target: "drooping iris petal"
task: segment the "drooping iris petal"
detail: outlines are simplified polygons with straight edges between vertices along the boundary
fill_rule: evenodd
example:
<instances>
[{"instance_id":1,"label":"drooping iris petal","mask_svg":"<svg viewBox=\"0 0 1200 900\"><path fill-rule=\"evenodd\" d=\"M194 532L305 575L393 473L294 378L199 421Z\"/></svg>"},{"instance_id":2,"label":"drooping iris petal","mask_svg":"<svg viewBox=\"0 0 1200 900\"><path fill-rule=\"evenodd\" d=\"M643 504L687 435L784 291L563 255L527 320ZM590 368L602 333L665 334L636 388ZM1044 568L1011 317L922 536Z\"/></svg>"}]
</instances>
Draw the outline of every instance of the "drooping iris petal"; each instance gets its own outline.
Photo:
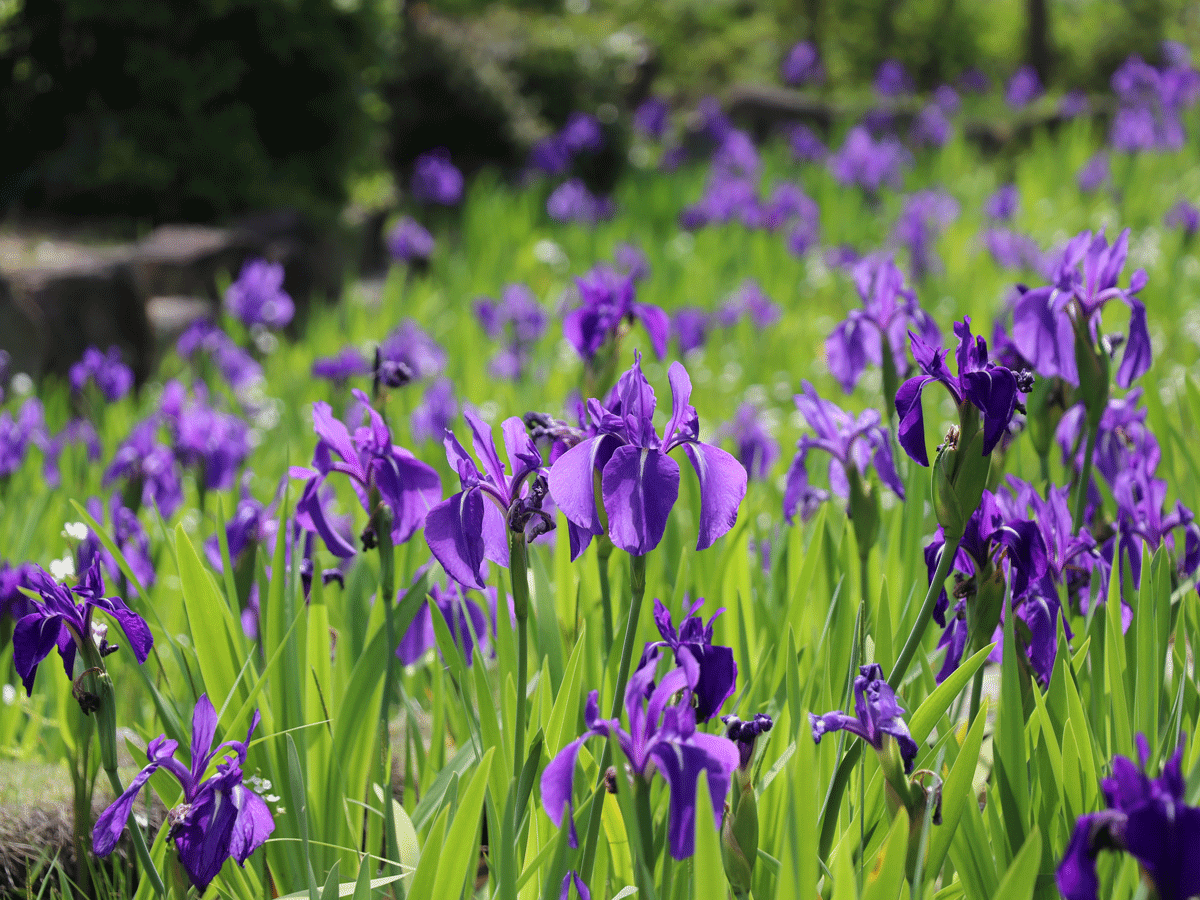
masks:
<instances>
[{"instance_id":1,"label":"drooping iris petal","mask_svg":"<svg viewBox=\"0 0 1200 900\"><path fill-rule=\"evenodd\" d=\"M604 470L601 485L609 528L609 535L615 546L635 555L643 555L661 543L669 513L678 497L680 474L679 465L663 452L626 445L616 449ZM734 461L744 481L744 472Z\"/></svg>"},{"instance_id":2,"label":"drooping iris petal","mask_svg":"<svg viewBox=\"0 0 1200 900\"><path fill-rule=\"evenodd\" d=\"M485 585L483 570L485 548L482 536L485 504L481 491L475 489L457 494L434 507L429 512L425 520L426 539L431 550L448 574L460 583L482 589Z\"/></svg>"},{"instance_id":3,"label":"drooping iris petal","mask_svg":"<svg viewBox=\"0 0 1200 900\"><path fill-rule=\"evenodd\" d=\"M720 537L727 533L735 524L739 507L746 494L748 480L747 473L737 459L727 452L711 445L696 442L684 444L684 451L696 472L700 483L701 505L697 550L707 549Z\"/></svg>"}]
</instances>

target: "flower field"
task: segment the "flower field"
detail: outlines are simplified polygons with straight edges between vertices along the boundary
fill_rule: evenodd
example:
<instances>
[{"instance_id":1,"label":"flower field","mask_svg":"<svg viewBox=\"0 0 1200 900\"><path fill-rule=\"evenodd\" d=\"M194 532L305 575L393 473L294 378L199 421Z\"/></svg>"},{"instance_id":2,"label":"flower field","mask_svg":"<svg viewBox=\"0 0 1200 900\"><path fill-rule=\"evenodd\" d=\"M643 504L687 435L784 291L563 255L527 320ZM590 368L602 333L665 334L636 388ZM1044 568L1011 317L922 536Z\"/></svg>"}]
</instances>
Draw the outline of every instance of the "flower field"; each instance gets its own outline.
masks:
<instances>
[{"instance_id":1,"label":"flower field","mask_svg":"<svg viewBox=\"0 0 1200 900\"><path fill-rule=\"evenodd\" d=\"M990 88L977 77L915 99L902 69L884 66L874 88L880 109L827 135L799 124L756 143L710 100L688 111L650 100L635 116L629 170L607 195L575 176L608 139L599 121L582 113L535 148L522 179L461 175L445 152L423 156L387 242L393 261L380 291L358 283L295 332L281 268L258 260L233 273L220 317L190 326L143 386L107 347L90 350L65 382L36 385L0 361L0 745L13 760L57 764L71 776L79 866L45 857L45 896L557 898L1185 898L1200 896L1200 593L1200 254L1200 74L1174 45L1157 68L1132 58L1117 73L1100 117L1083 95L1045 96L1031 70ZM1061 114L994 153L967 138L968 117L1010 120L1036 108ZM822 77L816 54L796 48L783 68L792 83ZM915 116L890 115L895 97L915 102Z\"/></svg>"}]
</instances>

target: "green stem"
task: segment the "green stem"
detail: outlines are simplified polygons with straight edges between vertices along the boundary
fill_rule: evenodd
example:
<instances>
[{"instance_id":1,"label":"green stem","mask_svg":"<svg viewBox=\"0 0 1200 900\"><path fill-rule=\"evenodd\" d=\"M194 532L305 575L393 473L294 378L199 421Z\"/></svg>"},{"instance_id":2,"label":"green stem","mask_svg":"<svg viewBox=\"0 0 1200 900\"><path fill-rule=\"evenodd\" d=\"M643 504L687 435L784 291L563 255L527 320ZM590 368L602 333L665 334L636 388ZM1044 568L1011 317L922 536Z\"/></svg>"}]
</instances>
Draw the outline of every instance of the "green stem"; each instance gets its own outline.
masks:
<instances>
[{"instance_id":1,"label":"green stem","mask_svg":"<svg viewBox=\"0 0 1200 900\"><path fill-rule=\"evenodd\" d=\"M611 718L618 718L623 706L625 689L635 643L640 610L644 599L646 576L644 556L630 555L630 568L631 604L626 626L611 710ZM590 883L595 860L596 847L605 792L602 788L594 797L589 814L588 827L580 869L581 876L585 882ZM608 768L612 763L611 741L606 743L600 763L599 777L602 782Z\"/></svg>"},{"instance_id":2,"label":"green stem","mask_svg":"<svg viewBox=\"0 0 1200 900\"><path fill-rule=\"evenodd\" d=\"M386 771L387 789L384 800L384 832L387 859L400 860L400 855L391 804L395 795L395 784L390 758L390 715L396 660L395 651L398 646L394 616L395 594L395 551L391 535L393 519L392 512L377 496L377 491L373 489L373 521L380 561L380 598L385 610L385 630L388 652L385 680L382 693L380 712L381 738L380 759Z\"/></svg>"},{"instance_id":3,"label":"green stem","mask_svg":"<svg viewBox=\"0 0 1200 900\"><path fill-rule=\"evenodd\" d=\"M940 559L913 627L887 680L889 686L895 691L902 681L922 641L936 602L943 589L945 580L948 576L963 535L947 536Z\"/></svg>"},{"instance_id":4,"label":"green stem","mask_svg":"<svg viewBox=\"0 0 1200 900\"><path fill-rule=\"evenodd\" d=\"M1088 489L1090 483L1093 458L1097 437L1098 427L1092 423L1090 414L1085 425L1087 430L1084 459L1076 494L1072 522L1073 532L1078 533L1082 525L1087 503Z\"/></svg>"},{"instance_id":5,"label":"green stem","mask_svg":"<svg viewBox=\"0 0 1200 900\"><path fill-rule=\"evenodd\" d=\"M516 721L514 732L514 779L519 782L524 762L524 750L526 726L526 689L528 681L527 665L528 649L527 621L528 617L529 595L527 548L524 532L509 529L510 572L517 632L517 650L518 656Z\"/></svg>"},{"instance_id":6,"label":"green stem","mask_svg":"<svg viewBox=\"0 0 1200 900\"><path fill-rule=\"evenodd\" d=\"M603 619L604 647L613 647L614 641L611 596L608 568L608 564L613 546L606 535L602 535L597 540L597 557Z\"/></svg>"},{"instance_id":7,"label":"green stem","mask_svg":"<svg viewBox=\"0 0 1200 900\"><path fill-rule=\"evenodd\" d=\"M132 834L136 853L146 873L157 896L166 897L166 887L153 861L141 829L135 817L130 830ZM106 774L115 797L120 797L124 791L116 767L106 768Z\"/></svg>"},{"instance_id":8,"label":"green stem","mask_svg":"<svg viewBox=\"0 0 1200 900\"><path fill-rule=\"evenodd\" d=\"M984 667L980 666L977 670L973 678L968 721L970 723L974 722L980 707L982 691L984 671Z\"/></svg>"}]
</instances>

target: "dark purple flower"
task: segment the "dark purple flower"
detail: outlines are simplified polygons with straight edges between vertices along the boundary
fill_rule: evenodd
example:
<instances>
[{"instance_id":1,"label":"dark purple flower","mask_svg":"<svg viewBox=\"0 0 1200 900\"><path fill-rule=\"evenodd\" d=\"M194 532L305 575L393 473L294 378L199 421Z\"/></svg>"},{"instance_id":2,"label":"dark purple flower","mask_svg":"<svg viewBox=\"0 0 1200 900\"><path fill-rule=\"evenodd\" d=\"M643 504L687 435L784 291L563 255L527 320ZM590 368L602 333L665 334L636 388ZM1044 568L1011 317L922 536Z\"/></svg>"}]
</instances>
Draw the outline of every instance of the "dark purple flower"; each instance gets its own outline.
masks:
<instances>
[{"instance_id":1,"label":"dark purple flower","mask_svg":"<svg viewBox=\"0 0 1200 900\"><path fill-rule=\"evenodd\" d=\"M357 389L353 392L369 416L370 425L357 427L352 437L345 424L335 419L328 404L321 401L313 403L314 429L319 438L314 452L312 468L293 466L290 471L291 477L306 479L303 492L296 506L297 518L305 529L319 534L333 554L344 558L354 555L356 549L333 527L319 491L331 473L346 474L364 509L373 517L375 502L387 503L393 517L391 538L394 545L403 544L423 525L427 511L441 499L441 485L436 471L403 448L392 444L390 431L365 394ZM374 543L373 525L369 525L363 540Z\"/></svg>"},{"instance_id":2,"label":"dark purple flower","mask_svg":"<svg viewBox=\"0 0 1200 900\"><path fill-rule=\"evenodd\" d=\"M85 644L98 641L102 657L117 648L106 641L107 627L93 621L93 612L98 609L117 621L139 663L144 663L153 644L153 637L145 621L118 597L106 597L99 560L94 559L90 567L83 572L74 588L68 589L39 567L26 576L26 584L42 597L30 612L18 621L13 632L13 665L30 696L39 664L56 648L61 657L68 679L74 681L76 654Z\"/></svg>"},{"instance_id":3,"label":"dark purple flower","mask_svg":"<svg viewBox=\"0 0 1200 900\"><path fill-rule=\"evenodd\" d=\"M404 319L380 343L376 357L375 379L389 387L398 387L415 380L423 380L440 374L445 368L447 361L447 351L412 319Z\"/></svg>"},{"instance_id":4,"label":"dark purple flower","mask_svg":"<svg viewBox=\"0 0 1200 900\"><path fill-rule=\"evenodd\" d=\"M1093 237L1092 232L1083 232L1070 241L1063 254L1054 284L1024 292L1013 310L1013 341L1022 354L1034 363L1037 372L1046 377L1059 377L1073 385L1079 386L1080 365L1086 363L1076 358L1077 334L1096 353L1107 353L1110 342L1099 333L1101 309L1111 300L1118 299L1130 308L1129 329L1121 362L1116 375L1117 385L1126 388L1149 369L1152 355L1145 306L1136 295L1148 281L1145 270L1134 271L1127 288L1119 288L1117 283L1127 258L1129 230L1125 229L1109 246L1103 231Z\"/></svg>"},{"instance_id":5,"label":"dark purple flower","mask_svg":"<svg viewBox=\"0 0 1200 900\"><path fill-rule=\"evenodd\" d=\"M262 259L251 259L244 264L237 279L227 290L225 296L225 305L229 313L248 327L260 326L273 330L282 329L290 323L295 313L295 306L291 297L283 288L285 273L283 265Z\"/></svg>"},{"instance_id":6,"label":"dark purple flower","mask_svg":"<svg viewBox=\"0 0 1200 900\"><path fill-rule=\"evenodd\" d=\"M388 234L386 241L388 252L393 260L400 263L425 262L432 256L435 248L435 240L427 229L411 217L405 216L396 223Z\"/></svg>"},{"instance_id":7,"label":"dark purple flower","mask_svg":"<svg viewBox=\"0 0 1200 900\"><path fill-rule=\"evenodd\" d=\"M1184 535L1184 551L1181 557L1177 555L1177 568L1181 576L1188 577L1195 573L1200 564L1200 528L1193 513L1178 500L1172 510L1166 512L1167 482L1153 476L1141 466L1121 472L1112 485L1113 493L1118 509L1117 531L1122 555L1127 559L1134 584L1140 587L1143 544L1152 553L1166 542L1170 545L1172 532L1180 528Z\"/></svg>"},{"instance_id":8,"label":"dark purple flower","mask_svg":"<svg viewBox=\"0 0 1200 900\"><path fill-rule=\"evenodd\" d=\"M661 141L665 135L669 121L670 110L665 101L660 98L652 96L643 101L634 112L633 120L634 128L648 138L657 141Z\"/></svg>"},{"instance_id":9,"label":"dark purple flower","mask_svg":"<svg viewBox=\"0 0 1200 900\"><path fill-rule=\"evenodd\" d=\"M139 794L155 771L162 767L177 779L184 791L181 804L168 812L169 838L173 839L181 862L191 882L202 895L225 862L231 857L241 865L269 836L276 827L266 802L243 783L243 771L251 738L261 718L256 710L245 741L228 741L212 748L219 716L205 693L197 702L193 713L190 768L173 758L179 744L162 734L147 746L148 765L132 779L125 791L98 817L93 832L93 851L102 858L114 850ZM221 757L215 773L205 777L213 761Z\"/></svg>"},{"instance_id":10,"label":"dark purple flower","mask_svg":"<svg viewBox=\"0 0 1200 900\"><path fill-rule=\"evenodd\" d=\"M898 190L902 183L902 170L911 164L911 156L898 141L889 137L875 141L865 127L856 126L848 134L842 147L829 158L828 165L835 179L843 185L857 185L870 194L876 194L885 184Z\"/></svg>"},{"instance_id":11,"label":"dark purple flower","mask_svg":"<svg viewBox=\"0 0 1200 900\"><path fill-rule=\"evenodd\" d=\"M435 583L430 587L428 601L421 606L395 652L403 664L411 665L419 661L428 651L436 646L436 636L432 617L434 608L443 617L456 644L462 651L467 665L472 665L476 647L489 654L494 654L491 644L496 612L496 591L494 587L485 587L484 592L491 610L492 631L489 631L489 615L479 604L468 597L464 586L451 579L445 588Z\"/></svg>"},{"instance_id":12,"label":"dark purple flower","mask_svg":"<svg viewBox=\"0 0 1200 900\"><path fill-rule=\"evenodd\" d=\"M528 541L553 529L553 518L543 505L547 490L541 455L519 417L511 417L502 423L505 449L513 470L510 476L499 457L490 427L468 408L463 415L472 431L474 448L483 468L475 462L451 432L446 432L444 442L449 463L459 476L462 490L432 507L425 518L425 537L431 551L451 577L462 584L484 589L484 560L490 560L505 568L509 566L509 531L522 531Z\"/></svg>"},{"instance_id":13,"label":"dark purple flower","mask_svg":"<svg viewBox=\"0 0 1200 900\"><path fill-rule=\"evenodd\" d=\"M986 216L990 219L997 222L1007 222L1012 219L1020 205L1020 195L1017 186L1011 182L1001 186L985 201L984 210Z\"/></svg>"},{"instance_id":14,"label":"dark purple flower","mask_svg":"<svg viewBox=\"0 0 1200 900\"><path fill-rule=\"evenodd\" d=\"M353 347L346 347L335 356L331 357L322 357L315 360L312 367L312 375L317 378L329 380L336 384L343 385L353 377L368 375L372 370L372 365L360 351Z\"/></svg>"},{"instance_id":15,"label":"dark purple flower","mask_svg":"<svg viewBox=\"0 0 1200 900\"><path fill-rule=\"evenodd\" d=\"M683 666L682 656L689 656L697 664L698 672L696 683L692 687L696 722L701 723L715 716L736 687L737 668L731 648L712 644L713 622L725 609L721 608L714 612L707 623L695 612L704 604L704 598L699 598L686 609L678 628L673 623L669 610L656 597L654 608L654 619L663 640L646 644L638 668L646 665L662 646L672 650L677 665Z\"/></svg>"},{"instance_id":16,"label":"dark purple flower","mask_svg":"<svg viewBox=\"0 0 1200 900\"><path fill-rule=\"evenodd\" d=\"M414 409L410 417L410 432L414 443L420 444L429 440L443 437L458 413L458 406L453 394L453 382L448 378L440 378L430 384L423 394L421 403Z\"/></svg>"},{"instance_id":17,"label":"dark purple flower","mask_svg":"<svg viewBox=\"0 0 1200 900\"><path fill-rule=\"evenodd\" d=\"M1026 65L1019 68L1007 84L1005 96L1006 103L1013 109L1020 110L1039 98L1043 94L1044 90L1037 72L1033 67Z\"/></svg>"},{"instance_id":18,"label":"dark purple flower","mask_svg":"<svg viewBox=\"0 0 1200 900\"><path fill-rule=\"evenodd\" d=\"M908 726L901 717L905 711L898 703L894 692L884 679L881 666L876 663L860 666L860 674L854 680L855 716L847 715L839 710L821 715L809 714L814 741L818 743L824 734L841 730L848 731L862 738L878 751L882 751L888 738L897 740L906 772L911 772L919 748L911 736Z\"/></svg>"},{"instance_id":19,"label":"dark purple flower","mask_svg":"<svg viewBox=\"0 0 1200 900\"><path fill-rule=\"evenodd\" d=\"M700 131L717 145L722 142L727 134L734 126L724 112L718 99L712 96L706 96L701 98L697 105L697 115L699 119Z\"/></svg>"},{"instance_id":20,"label":"dark purple flower","mask_svg":"<svg viewBox=\"0 0 1200 900\"><path fill-rule=\"evenodd\" d=\"M202 474L204 489L228 490L236 484L237 472L250 453L249 427L241 418L210 406L204 386L198 382L193 389L193 397L187 398L187 392L179 382L171 381L165 386L160 409L172 435L175 456L184 468L192 467Z\"/></svg>"},{"instance_id":21,"label":"dark purple flower","mask_svg":"<svg viewBox=\"0 0 1200 900\"><path fill-rule=\"evenodd\" d=\"M793 158L796 162L820 162L826 158L828 151L824 143L811 128L804 125L795 125L787 131L788 144Z\"/></svg>"},{"instance_id":22,"label":"dark purple flower","mask_svg":"<svg viewBox=\"0 0 1200 900\"><path fill-rule=\"evenodd\" d=\"M241 390L264 378L262 368L247 351L237 345L227 333L217 326L205 320L201 320L188 327L180 337L176 345L177 353L196 367L199 363L198 355L207 356L234 390Z\"/></svg>"},{"instance_id":23,"label":"dark purple flower","mask_svg":"<svg viewBox=\"0 0 1200 900\"><path fill-rule=\"evenodd\" d=\"M1077 175L1077 184L1081 193L1090 194L1095 192L1110 180L1110 170L1107 152L1099 151L1088 159L1084 166L1080 169Z\"/></svg>"},{"instance_id":24,"label":"dark purple flower","mask_svg":"<svg viewBox=\"0 0 1200 900\"><path fill-rule=\"evenodd\" d=\"M95 347L87 347L80 361L71 366L69 373L69 380L72 392L81 395L89 382L93 382L103 397L109 402L116 402L131 391L134 380L132 371L122 360L122 355L119 347L111 346L105 354Z\"/></svg>"},{"instance_id":25,"label":"dark purple flower","mask_svg":"<svg viewBox=\"0 0 1200 900\"><path fill-rule=\"evenodd\" d=\"M128 503L140 499L140 503L157 509L164 519L169 519L183 500L180 476L173 451L158 440L158 417L153 417L135 425L126 439L117 449L109 466L104 473L101 486L108 488L117 480L124 480L127 486L125 496Z\"/></svg>"},{"instance_id":26,"label":"dark purple flower","mask_svg":"<svg viewBox=\"0 0 1200 900\"><path fill-rule=\"evenodd\" d=\"M1166 214L1164 218L1164 225L1169 228L1176 228L1182 230L1185 236L1191 238L1200 228L1200 209L1184 199L1180 199Z\"/></svg>"},{"instance_id":27,"label":"dark purple flower","mask_svg":"<svg viewBox=\"0 0 1200 900\"><path fill-rule=\"evenodd\" d=\"M656 356L660 359L665 357L670 327L668 315L659 307L634 301L635 289L633 279L601 264L575 280L579 291L580 305L563 317L563 334L584 360L591 362L606 342L619 337L623 324L638 320L645 326Z\"/></svg>"},{"instance_id":28,"label":"dark purple flower","mask_svg":"<svg viewBox=\"0 0 1200 900\"><path fill-rule=\"evenodd\" d=\"M890 257L868 257L854 266L853 273L856 288L864 305L862 309L851 310L846 319L837 325L825 344L826 360L830 371L847 393L852 392L868 363L883 366L885 348L891 355L896 372L902 377L909 369L904 340L909 328L916 328L926 344L939 345L941 338L934 320L921 308L914 293L905 286L903 274Z\"/></svg>"},{"instance_id":29,"label":"dark purple flower","mask_svg":"<svg viewBox=\"0 0 1200 900\"><path fill-rule=\"evenodd\" d=\"M773 720L767 714L757 713L750 721L743 721L733 715L722 716L722 721L726 726L726 736L738 746L739 754L739 769L744 772L748 771L751 762L753 758L757 738L773 728Z\"/></svg>"},{"instance_id":30,"label":"dark purple flower","mask_svg":"<svg viewBox=\"0 0 1200 900\"><path fill-rule=\"evenodd\" d=\"M536 142L530 150L528 164L530 168L552 176L558 176L566 174L569 170L571 165L571 154L561 135L556 133L543 138Z\"/></svg>"},{"instance_id":31,"label":"dark purple flower","mask_svg":"<svg viewBox=\"0 0 1200 900\"><path fill-rule=\"evenodd\" d=\"M812 42L804 41L793 46L783 61L781 67L781 74L785 83L792 86L821 85L825 80L826 74L816 46Z\"/></svg>"},{"instance_id":32,"label":"dark purple flower","mask_svg":"<svg viewBox=\"0 0 1200 900\"><path fill-rule=\"evenodd\" d=\"M1100 893L1095 861L1101 850L1125 851L1135 857L1161 900L1187 900L1200 894L1200 809L1186 803L1186 784L1181 767L1182 743L1164 766L1161 777L1150 779L1144 770L1151 753L1144 735L1137 735L1139 763L1118 755L1114 760L1112 777L1103 779L1101 785L1109 809L1080 816L1056 873L1057 886L1066 900L1098 900Z\"/></svg>"},{"instance_id":33,"label":"dark purple flower","mask_svg":"<svg viewBox=\"0 0 1200 900\"><path fill-rule=\"evenodd\" d=\"M13 566L5 561L0 561L0 621L7 617L18 620L29 614L33 609L33 604L19 588L34 589L31 577L39 569L36 565L28 562Z\"/></svg>"},{"instance_id":34,"label":"dark purple flower","mask_svg":"<svg viewBox=\"0 0 1200 900\"><path fill-rule=\"evenodd\" d=\"M874 82L874 88L877 94L887 97L897 97L913 93L914 88L912 78L905 69L902 63L894 59L887 59L878 66Z\"/></svg>"},{"instance_id":35,"label":"dark purple flower","mask_svg":"<svg viewBox=\"0 0 1200 900\"><path fill-rule=\"evenodd\" d=\"M17 471L24 462L29 446L43 444L46 440L46 431L43 406L40 400L33 396L24 402L15 418L9 410L0 411L0 479L5 479Z\"/></svg>"},{"instance_id":36,"label":"dark purple flower","mask_svg":"<svg viewBox=\"0 0 1200 900\"><path fill-rule=\"evenodd\" d=\"M270 545L274 541L279 525L276 515L250 494L247 488L248 479L244 479L242 493L233 515L226 523L226 541L231 561L236 569L240 558L248 550L252 552L258 545ZM209 537L204 546L206 557L217 572L224 572L218 534Z\"/></svg>"},{"instance_id":37,"label":"dark purple flower","mask_svg":"<svg viewBox=\"0 0 1200 900\"><path fill-rule=\"evenodd\" d=\"M869 468L874 468L881 479L900 499L904 499L904 487L895 466L890 432L881 423L881 417L876 409L866 409L855 419L832 403L819 397L811 384L805 380L802 387L803 393L795 395L795 404L810 428L816 432L815 436L802 435L797 444L798 451L789 468L784 497L784 515L790 525L799 510L803 521L808 521L821 503L829 498L829 493L811 484L808 479L807 457L810 450L818 449L830 453L829 480L831 492L844 499L850 498L850 478L853 470L860 477L865 477Z\"/></svg>"},{"instance_id":38,"label":"dark purple flower","mask_svg":"<svg viewBox=\"0 0 1200 900\"><path fill-rule=\"evenodd\" d=\"M557 187L547 199L546 208L549 216L559 222L576 222L589 225L611 218L616 210L610 198L596 197L579 178L572 178Z\"/></svg>"},{"instance_id":39,"label":"dark purple flower","mask_svg":"<svg viewBox=\"0 0 1200 900\"><path fill-rule=\"evenodd\" d=\"M748 478L761 481L767 478L780 453L779 444L763 425L761 412L753 403L745 402L740 405L733 420L721 426L717 432L718 439L732 438L737 446L736 456L746 471Z\"/></svg>"},{"instance_id":40,"label":"dark purple flower","mask_svg":"<svg viewBox=\"0 0 1200 900\"><path fill-rule=\"evenodd\" d=\"M1093 458L1093 466L1112 486L1124 472L1137 469L1153 475L1161 458L1161 452L1157 439L1146 423L1148 411L1140 402L1144 392L1139 388L1130 391L1124 398L1110 398L1099 420ZM1082 472L1086 448L1082 439L1086 413L1082 404L1076 404L1065 412L1056 430L1055 439L1061 448L1064 465L1072 467L1075 472Z\"/></svg>"},{"instance_id":41,"label":"dark purple flower","mask_svg":"<svg viewBox=\"0 0 1200 900\"><path fill-rule=\"evenodd\" d=\"M681 446L699 477L701 500L697 549L706 549L733 526L748 483L743 466L728 452L700 441L698 415L690 404L691 382L682 364L673 362L668 372L674 408L662 439L653 425L656 397L640 371L640 354L635 354L635 365L619 379L607 409L594 399L588 401L588 413L597 433L562 454L549 470L549 488L554 501L585 539L572 558L579 556L590 537L605 533L596 503L595 474L601 473L601 492L609 536L616 546L638 556L649 552L662 541L668 515L678 497L680 467L667 453Z\"/></svg>"},{"instance_id":42,"label":"dark purple flower","mask_svg":"<svg viewBox=\"0 0 1200 900\"><path fill-rule=\"evenodd\" d=\"M971 334L969 316L953 326L960 343L956 353L958 376L951 375L946 365L947 350L934 349L915 333L909 332L914 359L923 374L911 378L901 385L895 401L899 422L899 441L910 457L922 466L928 466L921 397L926 386L934 382L940 383L949 391L954 402L961 409L965 403L973 405L982 416L983 439L982 454L989 455L1009 426L1017 407L1018 392L1027 389L1020 378L1009 369L994 364L988 358L986 339Z\"/></svg>"},{"instance_id":43,"label":"dark purple flower","mask_svg":"<svg viewBox=\"0 0 1200 900\"><path fill-rule=\"evenodd\" d=\"M569 900L569 891L572 884L574 885L578 900L591 900L591 894L589 889L586 884L574 870L570 870L564 877L561 886L559 900Z\"/></svg>"},{"instance_id":44,"label":"dark purple flower","mask_svg":"<svg viewBox=\"0 0 1200 900\"><path fill-rule=\"evenodd\" d=\"M411 184L412 195L418 202L450 206L456 205L462 199L464 182L462 174L451 161L449 152L444 148L439 148L420 155L415 161Z\"/></svg>"},{"instance_id":45,"label":"dark purple flower","mask_svg":"<svg viewBox=\"0 0 1200 900\"><path fill-rule=\"evenodd\" d=\"M58 487L61 483L61 474L59 464L61 455L68 445L82 445L85 449L87 461L95 463L102 457L102 446L94 425L89 420L76 418L69 421L60 432L47 440L43 449L43 476L48 487Z\"/></svg>"},{"instance_id":46,"label":"dark purple flower","mask_svg":"<svg viewBox=\"0 0 1200 900\"><path fill-rule=\"evenodd\" d=\"M120 550L131 571L143 587L149 588L154 584L156 573L150 553L148 536L136 514L124 506L119 495L113 494L107 504L109 524L108 533ZM89 528L87 535L76 548L76 570L82 572L89 568L98 560L111 579L120 579L122 575L116 559L101 542L98 535ZM90 516L100 525L105 525L106 506L99 498L93 497L87 501L86 507ZM136 593L131 585L127 589L132 593Z\"/></svg>"},{"instance_id":47,"label":"dark purple flower","mask_svg":"<svg viewBox=\"0 0 1200 900\"><path fill-rule=\"evenodd\" d=\"M981 95L991 90L991 80L986 73L977 67L971 67L961 74L958 82L961 89L965 92Z\"/></svg>"},{"instance_id":48,"label":"dark purple flower","mask_svg":"<svg viewBox=\"0 0 1200 900\"><path fill-rule=\"evenodd\" d=\"M572 845L577 844L572 818L572 783L577 757L583 742L592 737L614 738L625 756L634 777L649 777L654 771L662 775L671 787L667 826L669 851L675 860L688 859L694 851L697 779L702 771L707 774L714 824L718 826L732 774L739 762L738 746L726 738L697 731L690 695L699 675L695 661L684 655L681 666L670 671L655 685L657 652L630 677L624 696L630 731L626 732L617 720L600 718L597 691L590 692L585 711L586 733L565 746L545 768L541 781L542 800L547 815L559 828L567 816ZM668 705L676 694L683 692L683 698L676 706Z\"/></svg>"},{"instance_id":49,"label":"dark purple flower","mask_svg":"<svg viewBox=\"0 0 1200 900\"><path fill-rule=\"evenodd\" d=\"M703 348L707 341L713 316L705 310L694 307L683 307L676 310L671 317L671 334L675 338L680 354L685 355L695 350Z\"/></svg>"}]
</instances>

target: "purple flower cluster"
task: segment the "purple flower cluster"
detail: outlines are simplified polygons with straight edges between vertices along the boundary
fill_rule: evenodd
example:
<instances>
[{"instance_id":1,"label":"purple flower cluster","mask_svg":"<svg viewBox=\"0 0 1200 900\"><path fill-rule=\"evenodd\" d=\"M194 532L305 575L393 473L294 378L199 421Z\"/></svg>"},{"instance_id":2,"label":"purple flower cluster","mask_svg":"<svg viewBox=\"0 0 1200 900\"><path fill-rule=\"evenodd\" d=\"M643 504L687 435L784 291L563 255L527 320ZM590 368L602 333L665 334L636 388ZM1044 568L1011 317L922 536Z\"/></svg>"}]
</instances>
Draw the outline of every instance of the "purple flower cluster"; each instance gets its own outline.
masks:
<instances>
[{"instance_id":1,"label":"purple flower cluster","mask_svg":"<svg viewBox=\"0 0 1200 900\"><path fill-rule=\"evenodd\" d=\"M1200 73L1187 64L1171 65L1161 70L1152 67L1136 55L1131 57L1112 75L1111 84L1120 104L1111 126L1110 141L1114 149L1125 152L1148 151L1173 151L1182 148L1185 137L1181 113L1200 99Z\"/></svg>"},{"instance_id":2,"label":"purple flower cluster","mask_svg":"<svg viewBox=\"0 0 1200 900\"><path fill-rule=\"evenodd\" d=\"M132 370L123 362L120 349L114 346L109 348L106 354L93 347L88 347L80 361L71 366L69 373L69 380L72 392L78 395L83 393L89 383L94 383L101 395L109 402L120 400L132 390L134 379Z\"/></svg>"},{"instance_id":3,"label":"purple flower cluster","mask_svg":"<svg viewBox=\"0 0 1200 900\"><path fill-rule=\"evenodd\" d=\"M828 166L835 179L843 185L855 185L872 195L877 194L884 185L898 189L902 186L903 170L911 165L911 154L894 138L888 136L876 141L864 126L856 126L848 134L841 148L828 158Z\"/></svg>"},{"instance_id":4,"label":"purple flower cluster","mask_svg":"<svg viewBox=\"0 0 1200 900\"><path fill-rule=\"evenodd\" d=\"M505 380L519 380L525 376L530 365L532 348L545 332L547 321L546 313L529 287L520 283L513 283L505 286L499 301L484 297L475 301L474 309L477 319L490 339L504 341L504 347L490 360L489 369L494 377Z\"/></svg>"},{"instance_id":5,"label":"purple flower cluster","mask_svg":"<svg viewBox=\"0 0 1200 900\"><path fill-rule=\"evenodd\" d=\"M559 185L548 197L546 205L547 214L554 220L565 223L570 222L592 225L611 218L615 212L615 207L611 199L606 197L599 197L592 193L581 179L572 178Z\"/></svg>"},{"instance_id":6,"label":"purple flower cluster","mask_svg":"<svg viewBox=\"0 0 1200 900\"><path fill-rule=\"evenodd\" d=\"M449 152L444 148L439 148L420 155L414 162L411 184L412 195L419 203L453 206L459 203L463 197L464 183L463 176L459 169L452 163Z\"/></svg>"}]
</instances>

